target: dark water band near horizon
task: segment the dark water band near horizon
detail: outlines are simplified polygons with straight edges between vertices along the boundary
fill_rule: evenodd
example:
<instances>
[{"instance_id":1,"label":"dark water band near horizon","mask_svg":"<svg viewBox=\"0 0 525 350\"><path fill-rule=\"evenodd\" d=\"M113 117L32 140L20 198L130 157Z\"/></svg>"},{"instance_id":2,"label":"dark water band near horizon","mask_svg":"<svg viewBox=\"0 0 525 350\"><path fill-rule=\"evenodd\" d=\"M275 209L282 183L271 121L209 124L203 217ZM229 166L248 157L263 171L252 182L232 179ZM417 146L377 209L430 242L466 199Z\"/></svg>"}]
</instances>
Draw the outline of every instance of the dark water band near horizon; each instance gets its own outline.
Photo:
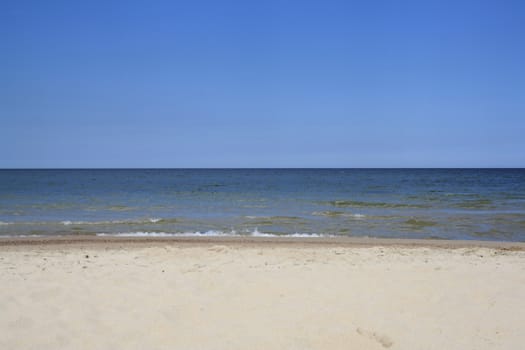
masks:
<instances>
[{"instance_id":1,"label":"dark water band near horizon","mask_svg":"<svg viewBox=\"0 0 525 350\"><path fill-rule=\"evenodd\" d=\"M78 169L30 170L0 169L0 236L55 235L71 234L137 236L203 235L300 236L313 237L324 236L496 240L501 241L525 241L525 169Z\"/></svg>"}]
</instances>

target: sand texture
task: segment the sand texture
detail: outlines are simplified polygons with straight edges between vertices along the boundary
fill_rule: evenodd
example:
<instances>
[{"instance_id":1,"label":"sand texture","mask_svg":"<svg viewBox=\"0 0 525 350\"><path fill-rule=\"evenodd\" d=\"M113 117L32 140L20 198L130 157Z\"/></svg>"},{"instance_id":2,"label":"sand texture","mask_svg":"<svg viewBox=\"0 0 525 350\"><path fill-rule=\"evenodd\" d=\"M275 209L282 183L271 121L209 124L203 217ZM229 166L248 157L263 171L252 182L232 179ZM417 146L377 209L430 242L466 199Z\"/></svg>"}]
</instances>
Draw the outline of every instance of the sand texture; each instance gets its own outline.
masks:
<instances>
[{"instance_id":1,"label":"sand texture","mask_svg":"<svg viewBox=\"0 0 525 350\"><path fill-rule=\"evenodd\" d=\"M113 243L5 245L0 247L0 349L325 349L519 349L525 346L525 250L486 247L364 246L328 244L291 244L211 242L199 243L159 242L155 244Z\"/></svg>"}]
</instances>

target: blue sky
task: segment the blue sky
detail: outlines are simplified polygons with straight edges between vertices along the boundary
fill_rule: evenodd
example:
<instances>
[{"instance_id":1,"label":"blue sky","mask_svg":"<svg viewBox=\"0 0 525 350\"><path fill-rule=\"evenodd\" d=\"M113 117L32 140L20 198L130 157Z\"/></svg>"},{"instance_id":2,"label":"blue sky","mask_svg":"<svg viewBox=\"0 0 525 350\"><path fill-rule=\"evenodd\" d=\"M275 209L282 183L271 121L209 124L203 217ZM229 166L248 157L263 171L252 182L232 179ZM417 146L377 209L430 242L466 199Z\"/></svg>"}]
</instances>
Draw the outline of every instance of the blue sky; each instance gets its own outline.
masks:
<instances>
[{"instance_id":1,"label":"blue sky","mask_svg":"<svg viewBox=\"0 0 525 350\"><path fill-rule=\"evenodd\" d=\"M0 167L525 167L525 1L240 1L7 1L0 3Z\"/></svg>"}]
</instances>

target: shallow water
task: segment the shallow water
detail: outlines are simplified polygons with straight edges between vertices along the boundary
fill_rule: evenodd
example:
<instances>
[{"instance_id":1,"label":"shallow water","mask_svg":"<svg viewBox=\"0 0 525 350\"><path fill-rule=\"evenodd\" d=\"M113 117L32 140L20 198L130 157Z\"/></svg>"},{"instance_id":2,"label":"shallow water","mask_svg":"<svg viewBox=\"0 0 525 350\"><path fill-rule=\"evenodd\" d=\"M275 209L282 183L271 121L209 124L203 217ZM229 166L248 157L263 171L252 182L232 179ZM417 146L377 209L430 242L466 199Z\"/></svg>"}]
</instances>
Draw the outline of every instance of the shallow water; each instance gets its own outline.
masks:
<instances>
[{"instance_id":1,"label":"shallow water","mask_svg":"<svg viewBox=\"0 0 525 350\"><path fill-rule=\"evenodd\" d=\"M0 170L0 235L113 234L138 235L204 234L213 235L335 235L384 237L505 240L510 241L525 241L525 169L176 169L136 169L132 170Z\"/></svg>"}]
</instances>

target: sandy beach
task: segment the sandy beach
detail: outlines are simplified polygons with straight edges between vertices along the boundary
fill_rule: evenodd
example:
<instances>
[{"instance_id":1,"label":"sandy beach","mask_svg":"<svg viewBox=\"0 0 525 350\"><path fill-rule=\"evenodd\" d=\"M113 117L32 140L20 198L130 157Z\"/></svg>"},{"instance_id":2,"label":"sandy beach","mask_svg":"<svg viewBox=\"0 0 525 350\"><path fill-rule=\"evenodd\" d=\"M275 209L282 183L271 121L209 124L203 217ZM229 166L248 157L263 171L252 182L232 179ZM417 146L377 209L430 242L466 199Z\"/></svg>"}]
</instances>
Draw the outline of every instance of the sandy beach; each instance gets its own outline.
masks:
<instances>
[{"instance_id":1,"label":"sandy beach","mask_svg":"<svg viewBox=\"0 0 525 350\"><path fill-rule=\"evenodd\" d=\"M0 349L393 349L519 349L525 342L525 245L521 243L494 243L450 241L270 239L163 239L155 240L54 238L50 239L0 239Z\"/></svg>"}]
</instances>

